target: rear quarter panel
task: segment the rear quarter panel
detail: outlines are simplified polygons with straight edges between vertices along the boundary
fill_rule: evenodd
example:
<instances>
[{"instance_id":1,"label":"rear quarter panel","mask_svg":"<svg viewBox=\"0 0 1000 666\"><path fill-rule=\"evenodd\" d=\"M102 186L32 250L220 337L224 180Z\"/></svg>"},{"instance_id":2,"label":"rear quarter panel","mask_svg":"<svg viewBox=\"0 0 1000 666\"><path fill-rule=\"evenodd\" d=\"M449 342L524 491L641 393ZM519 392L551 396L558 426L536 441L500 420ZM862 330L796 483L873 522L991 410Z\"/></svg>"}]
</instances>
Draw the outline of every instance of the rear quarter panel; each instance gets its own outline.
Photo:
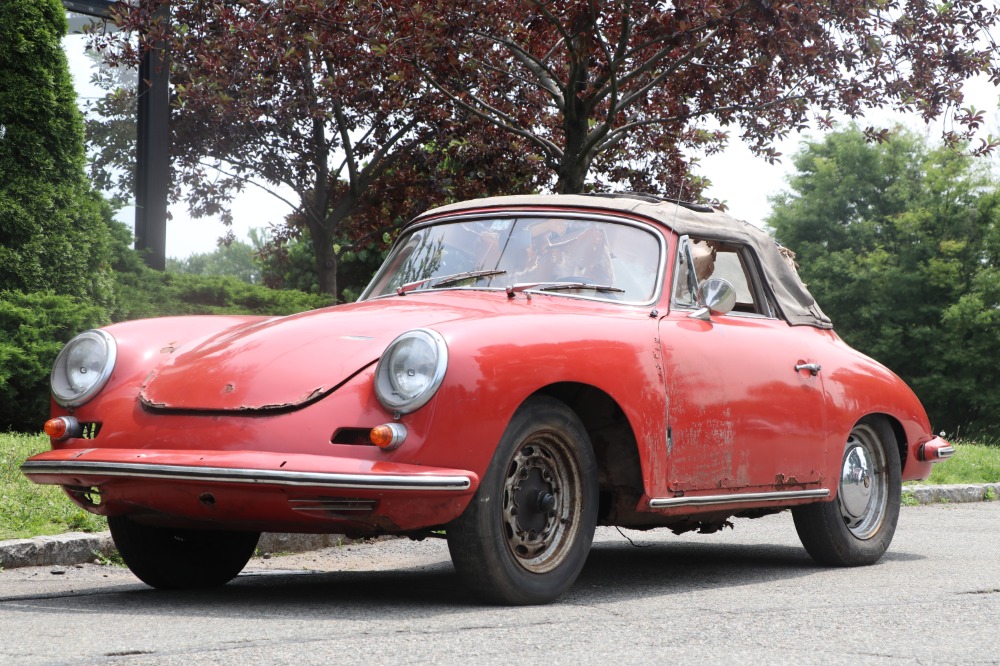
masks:
<instances>
[{"instance_id":1,"label":"rear quarter panel","mask_svg":"<svg viewBox=\"0 0 1000 666\"><path fill-rule=\"evenodd\" d=\"M904 480L925 479L931 472L931 463L918 460L916 454L918 447L934 437L925 411L916 395L901 379L884 366L847 345L832 331L817 331L824 340L822 349L823 383L828 406L828 422L831 435L842 445L830 447L830 470L840 469L843 445L853 426L863 417L870 414L885 414L898 423L897 438L902 433L904 441L900 441Z\"/></svg>"}]
</instances>

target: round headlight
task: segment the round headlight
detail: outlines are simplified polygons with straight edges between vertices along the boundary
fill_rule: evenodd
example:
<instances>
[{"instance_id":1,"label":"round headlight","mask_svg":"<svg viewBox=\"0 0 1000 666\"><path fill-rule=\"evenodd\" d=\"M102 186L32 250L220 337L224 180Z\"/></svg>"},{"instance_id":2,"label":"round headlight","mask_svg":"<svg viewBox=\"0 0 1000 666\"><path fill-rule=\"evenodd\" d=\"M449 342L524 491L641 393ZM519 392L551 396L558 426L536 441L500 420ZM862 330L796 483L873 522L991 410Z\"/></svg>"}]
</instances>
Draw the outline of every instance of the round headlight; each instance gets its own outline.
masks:
<instances>
[{"instance_id":1,"label":"round headlight","mask_svg":"<svg viewBox=\"0 0 1000 666\"><path fill-rule=\"evenodd\" d=\"M82 405L96 395L110 378L115 364L117 350L114 338L109 334L101 330L90 330L79 335L66 344L57 357L53 367L50 379L52 393L56 402L65 407L76 407Z\"/></svg>"},{"instance_id":2,"label":"round headlight","mask_svg":"<svg viewBox=\"0 0 1000 666\"><path fill-rule=\"evenodd\" d=\"M442 383L447 366L447 347L443 338L437 333L428 329L415 329L399 336L389 345L376 367L375 380L375 392L378 399L385 408L396 413L410 413L428 402Z\"/></svg>"}]
</instances>

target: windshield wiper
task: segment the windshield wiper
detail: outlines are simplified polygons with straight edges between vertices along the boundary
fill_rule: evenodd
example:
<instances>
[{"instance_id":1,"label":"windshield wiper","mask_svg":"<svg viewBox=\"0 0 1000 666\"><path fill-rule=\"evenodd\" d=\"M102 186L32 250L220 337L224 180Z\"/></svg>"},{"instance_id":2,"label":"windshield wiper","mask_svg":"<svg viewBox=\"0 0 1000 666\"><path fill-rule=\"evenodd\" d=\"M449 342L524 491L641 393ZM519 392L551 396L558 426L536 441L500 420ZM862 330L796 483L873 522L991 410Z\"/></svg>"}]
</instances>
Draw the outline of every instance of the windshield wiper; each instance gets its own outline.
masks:
<instances>
[{"instance_id":1,"label":"windshield wiper","mask_svg":"<svg viewBox=\"0 0 1000 666\"><path fill-rule=\"evenodd\" d=\"M479 271L469 271L445 276L438 278L427 278L405 284L397 288L396 293L401 296L418 289L430 283L428 288L434 289L452 285L470 279L475 279L497 275L506 274L505 270L481 270Z\"/></svg>"},{"instance_id":2,"label":"windshield wiper","mask_svg":"<svg viewBox=\"0 0 1000 666\"><path fill-rule=\"evenodd\" d=\"M535 288L540 291L553 291L581 289L586 290L592 290L600 292L614 292L623 293L625 290L613 286L580 282L558 282L541 285Z\"/></svg>"},{"instance_id":3,"label":"windshield wiper","mask_svg":"<svg viewBox=\"0 0 1000 666\"><path fill-rule=\"evenodd\" d=\"M507 288L508 297L512 297L516 293L528 290L545 291L580 290L591 290L603 293L624 293L624 289L619 288L609 285L605 285L575 281L555 281L551 282L523 283L518 283Z\"/></svg>"},{"instance_id":4,"label":"windshield wiper","mask_svg":"<svg viewBox=\"0 0 1000 666\"><path fill-rule=\"evenodd\" d=\"M481 270L477 271L471 271L445 276L434 281L429 288L439 288L456 284L463 281L471 279L476 279L498 275L506 274L506 270Z\"/></svg>"}]
</instances>

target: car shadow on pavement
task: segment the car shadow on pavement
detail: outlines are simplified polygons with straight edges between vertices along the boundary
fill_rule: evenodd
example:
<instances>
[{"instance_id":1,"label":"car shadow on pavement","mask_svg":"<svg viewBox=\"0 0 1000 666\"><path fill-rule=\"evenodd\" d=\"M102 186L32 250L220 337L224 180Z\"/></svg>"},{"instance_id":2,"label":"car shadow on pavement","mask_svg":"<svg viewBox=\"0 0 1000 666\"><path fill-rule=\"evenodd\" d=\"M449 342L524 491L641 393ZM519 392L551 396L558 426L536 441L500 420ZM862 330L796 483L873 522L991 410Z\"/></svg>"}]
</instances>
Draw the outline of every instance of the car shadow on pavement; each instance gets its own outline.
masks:
<instances>
[{"instance_id":1,"label":"car shadow on pavement","mask_svg":"<svg viewBox=\"0 0 1000 666\"><path fill-rule=\"evenodd\" d=\"M404 609L417 615L436 615L481 606L464 588L445 553L434 551L424 564L388 570L373 550L371 568L348 571L327 571L250 568L225 587L204 590L161 591L146 587L108 588L82 586L63 596L46 594L44 605L54 610L83 610L112 600L120 612L155 615L183 612L190 615L278 618L308 614L311 618L348 619ZM815 564L801 547L791 545L671 542L596 541L580 577L568 593L556 603L592 605L653 596L689 595L759 585L770 586L832 570ZM922 557L890 551L880 564L918 559ZM844 576L853 577L849 570L841 570Z\"/></svg>"}]
</instances>

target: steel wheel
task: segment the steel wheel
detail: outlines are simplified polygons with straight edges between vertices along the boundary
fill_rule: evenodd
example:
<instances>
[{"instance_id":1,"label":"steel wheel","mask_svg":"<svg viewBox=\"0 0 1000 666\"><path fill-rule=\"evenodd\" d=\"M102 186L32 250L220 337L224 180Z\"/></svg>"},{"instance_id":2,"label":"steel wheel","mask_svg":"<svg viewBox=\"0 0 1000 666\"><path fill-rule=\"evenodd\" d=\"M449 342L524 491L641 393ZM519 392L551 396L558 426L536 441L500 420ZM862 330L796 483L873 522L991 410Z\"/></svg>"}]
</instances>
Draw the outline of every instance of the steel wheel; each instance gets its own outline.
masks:
<instances>
[{"instance_id":1,"label":"steel wheel","mask_svg":"<svg viewBox=\"0 0 1000 666\"><path fill-rule=\"evenodd\" d=\"M551 602L569 589L582 569L590 548L596 523L598 490L596 460L586 431L574 412L563 403L548 397L535 397L525 403L514 415L498 445L476 493L463 514L447 527L448 544L455 567L466 586L479 598L492 603L535 604Z\"/></svg>"},{"instance_id":2,"label":"steel wheel","mask_svg":"<svg viewBox=\"0 0 1000 666\"><path fill-rule=\"evenodd\" d=\"M848 439L843 461L838 498L842 517L849 531L858 539L868 539L877 533L885 518L887 509L889 479L884 451L877 433L870 426L859 424L852 432Z\"/></svg>"},{"instance_id":3,"label":"steel wheel","mask_svg":"<svg viewBox=\"0 0 1000 666\"><path fill-rule=\"evenodd\" d=\"M557 432L541 432L517 450L507 471L503 496L503 522L508 547L519 564L530 572L539 574L551 571L562 563L580 528L579 518L582 514L582 484L580 466L572 451L573 442L568 441Z\"/></svg>"},{"instance_id":4,"label":"steel wheel","mask_svg":"<svg viewBox=\"0 0 1000 666\"><path fill-rule=\"evenodd\" d=\"M876 563L888 548L894 535L900 507L901 477L900 455L894 433L884 417L865 417L853 427L847 438L838 474L837 496L834 500L793 507L793 518L799 537L810 556L819 563L834 566L857 566Z\"/></svg>"}]
</instances>

